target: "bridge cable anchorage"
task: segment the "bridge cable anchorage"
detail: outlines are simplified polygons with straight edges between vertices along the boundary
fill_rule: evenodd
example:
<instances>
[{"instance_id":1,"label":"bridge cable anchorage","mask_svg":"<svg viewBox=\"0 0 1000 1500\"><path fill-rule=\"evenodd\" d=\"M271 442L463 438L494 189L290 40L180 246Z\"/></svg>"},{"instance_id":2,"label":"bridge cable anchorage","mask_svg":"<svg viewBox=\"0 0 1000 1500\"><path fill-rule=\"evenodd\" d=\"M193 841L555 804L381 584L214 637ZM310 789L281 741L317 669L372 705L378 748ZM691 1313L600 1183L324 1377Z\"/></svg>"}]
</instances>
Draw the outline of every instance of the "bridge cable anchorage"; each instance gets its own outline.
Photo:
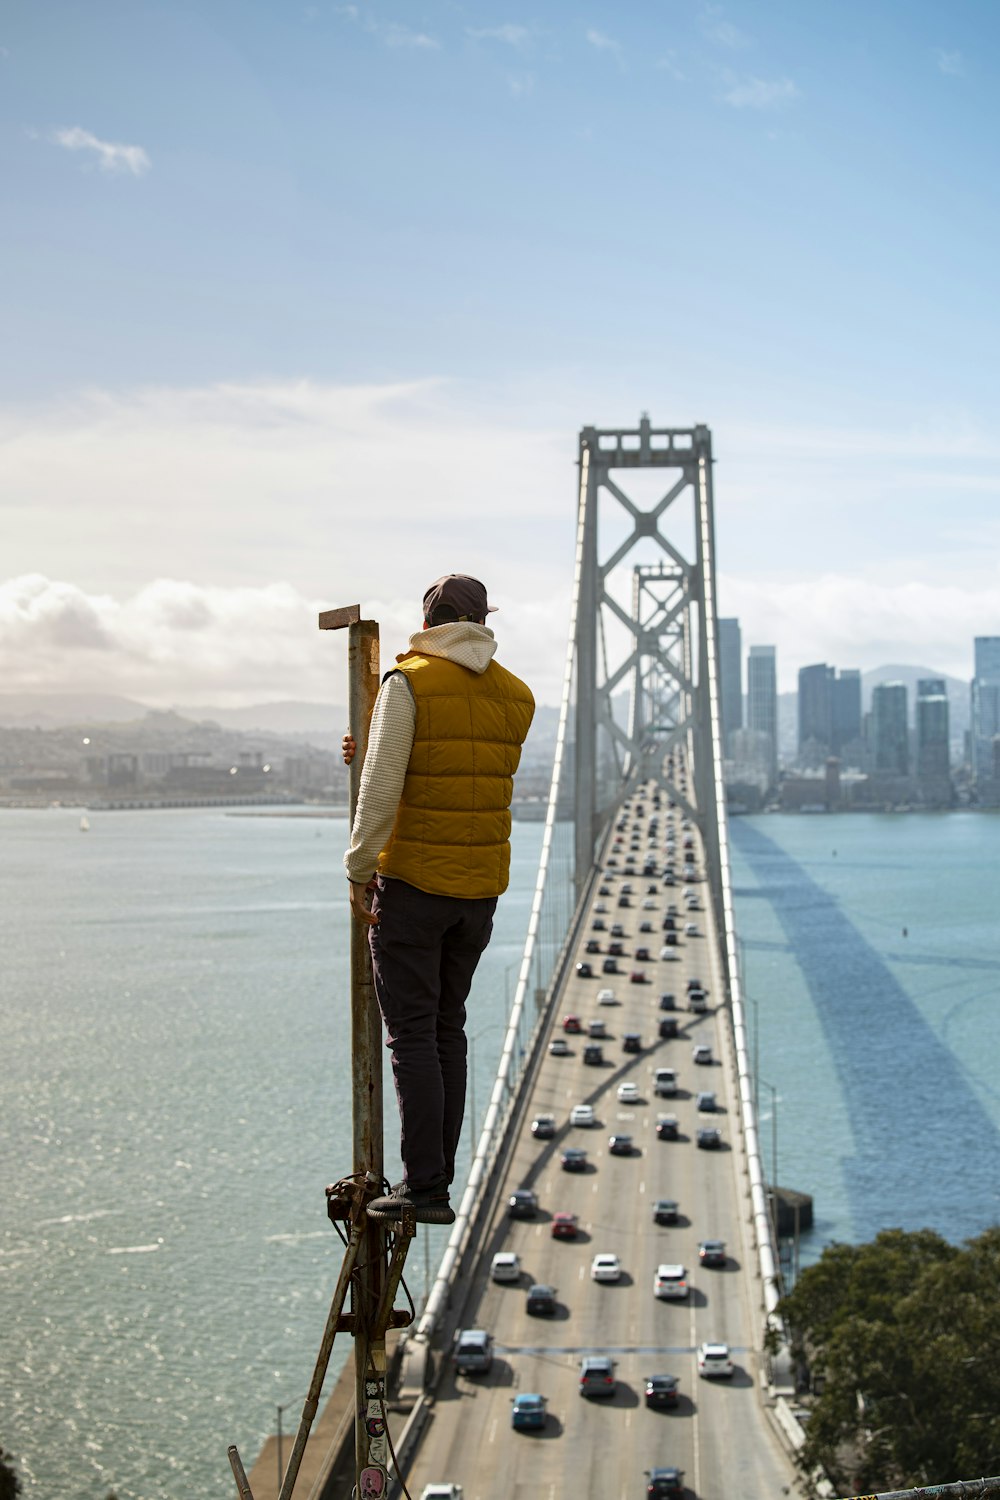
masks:
<instances>
[{"instance_id":1,"label":"bridge cable anchorage","mask_svg":"<svg viewBox=\"0 0 1000 1500\"><path fill-rule=\"evenodd\" d=\"M352 919L350 967L353 1171L326 1188L327 1214L345 1246L344 1253L294 1444L280 1483L278 1500L291 1500L319 1402L337 1332L349 1332L355 1341L354 1463L357 1500L385 1500L389 1486L388 1462L392 1449L385 1406L386 1332L411 1325L416 1312L402 1273L417 1228L414 1210L406 1209L391 1223L367 1212L370 1202L389 1188L383 1172L383 1122L381 1024L375 997L367 932ZM349 812L353 824L368 741L370 722L380 679L378 622L361 618L360 604L320 612L320 630L348 629L349 731L357 747L349 768ZM228 1456L241 1500L255 1500L236 1445L229 1446ZM409 1307L394 1308L396 1290L402 1286ZM343 1310L350 1292L350 1312Z\"/></svg>"}]
</instances>

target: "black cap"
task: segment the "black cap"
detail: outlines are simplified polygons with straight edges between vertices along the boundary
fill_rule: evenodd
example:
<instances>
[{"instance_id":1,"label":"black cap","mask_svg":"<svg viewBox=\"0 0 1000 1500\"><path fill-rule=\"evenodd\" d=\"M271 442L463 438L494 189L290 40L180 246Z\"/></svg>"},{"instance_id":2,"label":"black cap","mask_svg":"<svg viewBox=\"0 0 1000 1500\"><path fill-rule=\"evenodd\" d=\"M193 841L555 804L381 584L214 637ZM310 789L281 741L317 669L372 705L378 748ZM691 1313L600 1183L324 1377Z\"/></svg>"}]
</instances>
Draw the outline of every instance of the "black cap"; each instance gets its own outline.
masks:
<instances>
[{"instance_id":1,"label":"black cap","mask_svg":"<svg viewBox=\"0 0 1000 1500\"><path fill-rule=\"evenodd\" d=\"M497 608L488 603L486 589L480 581L468 575L452 573L441 577L427 589L423 599L424 620L432 626L460 621L484 621L487 614Z\"/></svg>"}]
</instances>

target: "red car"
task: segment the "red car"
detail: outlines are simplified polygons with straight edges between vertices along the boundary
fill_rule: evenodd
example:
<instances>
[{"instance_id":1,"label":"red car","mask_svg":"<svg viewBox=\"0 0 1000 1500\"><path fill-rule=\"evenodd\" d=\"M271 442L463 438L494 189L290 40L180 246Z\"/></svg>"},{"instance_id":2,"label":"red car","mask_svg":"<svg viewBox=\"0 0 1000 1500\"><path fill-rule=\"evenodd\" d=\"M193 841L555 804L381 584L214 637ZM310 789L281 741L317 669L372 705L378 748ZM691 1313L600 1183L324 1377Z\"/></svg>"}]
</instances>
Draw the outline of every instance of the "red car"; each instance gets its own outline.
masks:
<instances>
[{"instance_id":1,"label":"red car","mask_svg":"<svg viewBox=\"0 0 1000 1500\"><path fill-rule=\"evenodd\" d=\"M646 973L644 971L636 970L631 972L630 977L630 982L634 984L644 984L648 982Z\"/></svg>"},{"instance_id":2,"label":"red car","mask_svg":"<svg viewBox=\"0 0 1000 1500\"><path fill-rule=\"evenodd\" d=\"M567 1212L556 1212L553 1217L551 1227L551 1236L558 1239L576 1239L578 1230L578 1220L575 1214Z\"/></svg>"},{"instance_id":3,"label":"red car","mask_svg":"<svg viewBox=\"0 0 1000 1500\"><path fill-rule=\"evenodd\" d=\"M564 1017L562 1026L565 1033L580 1034L582 1030L582 1025L580 1020L575 1014L569 1014Z\"/></svg>"}]
</instances>

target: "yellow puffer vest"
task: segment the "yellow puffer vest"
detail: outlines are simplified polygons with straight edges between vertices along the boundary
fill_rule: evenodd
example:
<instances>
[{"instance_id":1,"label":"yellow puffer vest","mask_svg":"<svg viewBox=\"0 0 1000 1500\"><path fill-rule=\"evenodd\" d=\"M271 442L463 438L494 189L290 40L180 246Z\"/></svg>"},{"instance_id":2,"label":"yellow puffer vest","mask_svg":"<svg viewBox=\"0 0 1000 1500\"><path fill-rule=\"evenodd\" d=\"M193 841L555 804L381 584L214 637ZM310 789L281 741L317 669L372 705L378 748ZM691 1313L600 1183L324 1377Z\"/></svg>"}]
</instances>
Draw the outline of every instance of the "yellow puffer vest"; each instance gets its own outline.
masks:
<instances>
[{"instance_id":1,"label":"yellow puffer vest","mask_svg":"<svg viewBox=\"0 0 1000 1500\"><path fill-rule=\"evenodd\" d=\"M416 707L415 737L392 834L379 859L379 873L403 880L426 892L470 899L497 896L506 890L509 877L512 780L534 712L533 695L522 681L494 661L480 674L443 658L411 652L399 658L397 671L404 673L413 690Z\"/></svg>"}]
</instances>

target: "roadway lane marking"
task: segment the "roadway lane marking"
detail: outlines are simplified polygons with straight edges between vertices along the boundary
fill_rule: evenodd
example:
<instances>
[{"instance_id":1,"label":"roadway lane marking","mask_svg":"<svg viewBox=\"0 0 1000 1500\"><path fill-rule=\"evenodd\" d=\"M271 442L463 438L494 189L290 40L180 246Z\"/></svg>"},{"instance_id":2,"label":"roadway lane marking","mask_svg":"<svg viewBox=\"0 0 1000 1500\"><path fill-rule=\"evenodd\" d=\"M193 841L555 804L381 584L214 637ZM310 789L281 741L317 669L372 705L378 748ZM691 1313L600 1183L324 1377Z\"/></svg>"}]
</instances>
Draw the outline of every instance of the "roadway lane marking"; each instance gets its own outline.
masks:
<instances>
[{"instance_id":1,"label":"roadway lane marking","mask_svg":"<svg viewBox=\"0 0 1000 1500\"><path fill-rule=\"evenodd\" d=\"M489 1427L487 1440L490 1444L494 1443L496 1436L496 1432L498 1423L498 1419L494 1418Z\"/></svg>"},{"instance_id":2,"label":"roadway lane marking","mask_svg":"<svg viewBox=\"0 0 1000 1500\"><path fill-rule=\"evenodd\" d=\"M700 1460L700 1423L699 1414L700 1402L695 1402L692 1415L693 1425L692 1438L693 1442L694 1486L695 1495L701 1492ZM690 1309L689 1326L692 1349L695 1354L694 1369L692 1381L692 1389L699 1378L697 1373L695 1314L693 1304Z\"/></svg>"}]
</instances>

